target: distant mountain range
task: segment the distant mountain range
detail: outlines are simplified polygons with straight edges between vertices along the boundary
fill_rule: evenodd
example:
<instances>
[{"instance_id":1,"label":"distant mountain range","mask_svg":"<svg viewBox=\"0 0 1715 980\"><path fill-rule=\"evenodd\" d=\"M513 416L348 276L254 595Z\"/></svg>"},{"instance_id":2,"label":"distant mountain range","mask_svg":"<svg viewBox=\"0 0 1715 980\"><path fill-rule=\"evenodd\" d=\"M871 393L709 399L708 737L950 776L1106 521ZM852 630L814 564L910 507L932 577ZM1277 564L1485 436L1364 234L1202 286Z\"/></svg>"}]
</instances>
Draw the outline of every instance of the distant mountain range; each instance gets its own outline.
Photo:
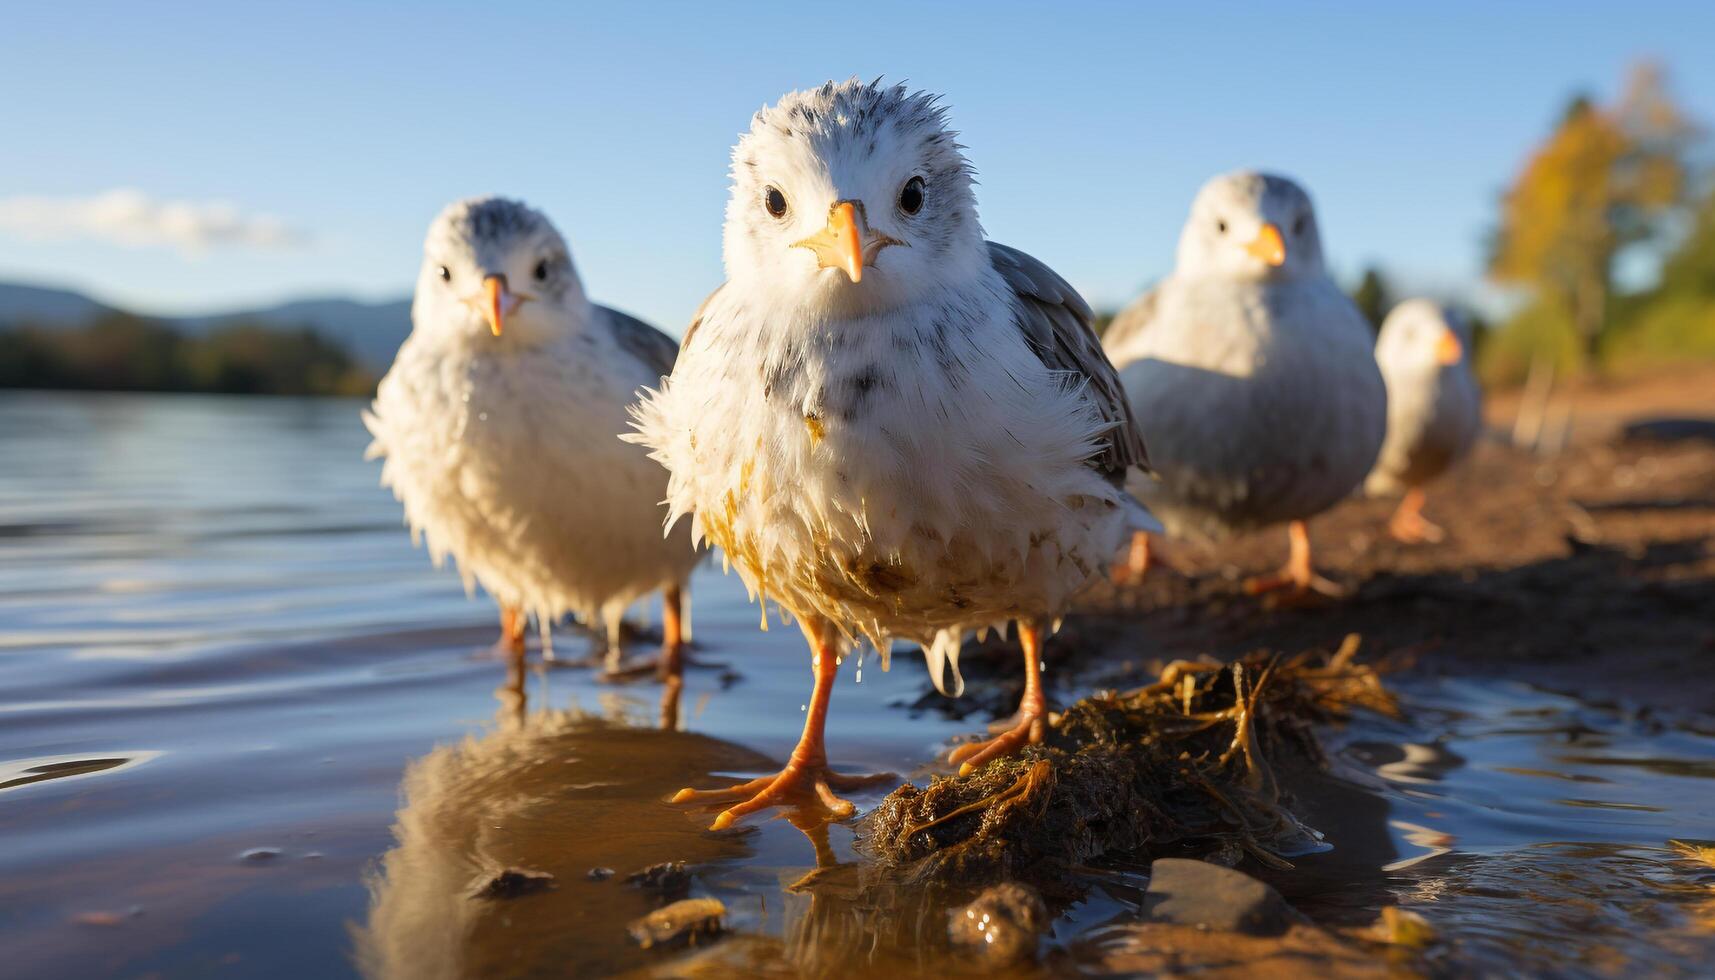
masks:
<instances>
[{"instance_id":1,"label":"distant mountain range","mask_svg":"<svg viewBox=\"0 0 1715 980\"><path fill-rule=\"evenodd\" d=\"M281 329L311 328L324 337L341 345L362 365L378 374L386 370L410 329L410 299L373 303L340 298L298 300L268 307L189 317L154 317L161 322L188 335L200 335L238 321L262 324ZM121 311L75 291L13 283L0 283L0 329L29 324L47 329L79 327L100 316Z\"/></svg>"}]
</instances>

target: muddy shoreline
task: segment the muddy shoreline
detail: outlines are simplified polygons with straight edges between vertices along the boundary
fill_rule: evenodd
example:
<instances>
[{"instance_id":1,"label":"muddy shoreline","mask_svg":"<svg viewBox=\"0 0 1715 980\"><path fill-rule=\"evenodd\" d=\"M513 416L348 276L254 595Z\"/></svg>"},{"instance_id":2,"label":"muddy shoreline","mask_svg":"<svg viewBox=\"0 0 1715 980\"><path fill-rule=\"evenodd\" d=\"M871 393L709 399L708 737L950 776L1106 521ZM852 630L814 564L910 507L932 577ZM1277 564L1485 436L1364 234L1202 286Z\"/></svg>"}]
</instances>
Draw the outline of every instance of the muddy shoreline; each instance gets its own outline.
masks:
<instances>
[{"instance_id":1,"label":"muddy shoreline","mask_svg":"<svg viewBox=\"0 0 1715 980\"><path fill-rule=\"evenodd\" d=\"M1470 459L1431 488L1426 514L1448 533L1438 545L1400 545L1385 532L1392 500L1353 499L1310 523L1320 571L1351 590L1348 598L1295 605L1243 595L1242 579L1273 570L1285 556L1285 531L1261 532L1212 548L1171 541L1154 549L1169 568L1157 567L1140 585L1098 585L1050 646L1050 677L1062 686L1135 684L1168 661L1209 656L1224 662L1258 649L1287 653L1336 647L1347 632L1362 636L1366 658L1402 658L1419 671L1497 676L1634 710L1671 713L1706 731L1715 730L1715 684L1706 680L1715 664L1715 441L1627 439L1625 424L1646 417L1715 417L1715 369L1698 368L1663 377L1591 386L1577 393L1579 409L1567 448L1551 458L1516 450L1505 442L1515 409L1511 395L1490 400L1484 437ZM1017 671L1007 644L993 640L966 652L969 705L937 705L925 697L919 708L958 713L1003 704L1016 693L998 689Z\"/></svg>"}]
</instances>

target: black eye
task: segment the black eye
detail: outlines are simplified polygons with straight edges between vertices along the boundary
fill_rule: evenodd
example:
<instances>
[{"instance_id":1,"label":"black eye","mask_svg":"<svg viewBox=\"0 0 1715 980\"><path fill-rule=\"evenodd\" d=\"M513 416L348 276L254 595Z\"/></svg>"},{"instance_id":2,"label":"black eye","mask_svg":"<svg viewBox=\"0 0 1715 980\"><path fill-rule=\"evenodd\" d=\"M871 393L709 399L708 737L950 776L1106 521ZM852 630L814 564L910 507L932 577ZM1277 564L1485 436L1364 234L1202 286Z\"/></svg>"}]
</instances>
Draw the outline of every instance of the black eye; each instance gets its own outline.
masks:
<instances>
[{"instance_id":1,"label":"black eye","mask_svg":"<svg viewBox=\"0 0 1715 980\"><path fill-rule=\"evenodd\" d=\"M437 268L437 274L440 279L445 282L449 282L451 277L450 269L443 265Z\"/></svg>"},{"instance_id":2,"label":"black eye","mask_svg":"<svg viewBox=\"0 0 1715 980\"><path fill-rule=\"evenodd\" d=\"M533 274L536 281L543 282L548 278L549 266L548 260L544 259L539 261L535 267Z\"/></svg>"},{"instance_id":3,"label":"black eye","mask_svg":"<svg viewBox=\"0 0 1715 980\"><path fill-rule=\"evenodd\" d=\"M1219 219L1216 223L1217 230L1221 234L1225 234L1228 228L1227 223L1224 219Z\"/></svg>"},{"instance_id":4,"label":"black eye","mask_svg":"<svg viewBox=\"0 0 1715 980\"><path fill-rule=\"evenodd\" d=\"M777 219L783 217L787 211L787 201L782 192L771 185L765 188L764 195L764 205L769 214Z\"/></svg>"},{"instance_id":5,"label":"black eye","mask_svg":"<svg viewBox=\"0 0 1715 980\"><path fill-rule=\"evenodd\" d=\"M1301 236L1304 232L1306 225L1306 219L1302 214L1295 219L1292 230L1293 236Z\"/></svg>"},{"instance_id":6,"label":"black eye","mask_svg":"<svg viewBox=\"0 0 1715 980\"><path fill-rule=\"evenodd\" d=\"M898 202L900 210L907 215L914 215L920 211L924 202L925 181L920 177L915 175L905 183L900 192Z\"/></svg>"}]
</instances>

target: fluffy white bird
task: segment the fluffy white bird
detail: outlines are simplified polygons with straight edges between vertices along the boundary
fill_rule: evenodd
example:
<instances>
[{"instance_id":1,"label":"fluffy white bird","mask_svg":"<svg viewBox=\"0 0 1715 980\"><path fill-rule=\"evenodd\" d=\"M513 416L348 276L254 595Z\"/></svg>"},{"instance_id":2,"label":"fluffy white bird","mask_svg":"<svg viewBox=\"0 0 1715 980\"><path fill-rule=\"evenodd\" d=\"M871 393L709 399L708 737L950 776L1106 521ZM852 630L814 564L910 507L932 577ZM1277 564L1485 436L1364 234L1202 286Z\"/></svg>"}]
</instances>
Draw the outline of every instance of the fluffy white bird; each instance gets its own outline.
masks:
<instances>
[{"instance_id":1,"label":"fluffy white bird","mask_svg":"<svg viewBox=\"0 0 1715 980\"><path fill-rule=\"evenodd\" d=\"M1252 593L1279 588L1337 593L1337 587L1314 573L1305 521L1357 490L1377 457L1386 431L1386 391L1372 351L1370 327L1325 272L1316 217L1306 191L1283 177L1243 171L1215 177L1198 192L1180 239L1176 267L1170 277L1118 316L1104 339L1140 422L1158 480L1134 482L1134 489L1174 534L1216 540L1237 533L1290 521L1291 557L1279 573L1247 582ZM1148 555L1140 540L1133 547L1133 571L1140 573Z\"/></svg>"},{"instance_id":2,"label":"fluffy white bird","mask_svg":"<svg viewBox=\"0 0 1715 980\"><path fill-rule=\"evenodd\" d=\"M663 673L676 677L681 655L680 608L685 580L697 560L688 531L662 536L666 475L642 450L618 441L638 392L672 370L677 345L653 327L588 300L565 241L543 214L515 200L487 197L452 203L430 227L413 305L413 325L364 420L375 438L367 455L385 458L381 479L402 502L414 539L425 537L435 564L452 555L469 590L478 582L501 605L502 645L515 657L523 657L525 616L534 615L551 655L549 623L568 612L606 628L608 668L620 666L619 626L626 607L656 590L665 591Z\"/></svg>"},{"instance_id":3,"label":"fluffy white bird","mask_svg":"<svg viewBox=\"0 0 1715 980\"><path fill-rule=\"evenodd\" d=\"M1375 352L1388 392L1388 431L1378 460L1365 484L1370 495L1405 494L1389 528L1397 539L1410 543L1440 541L1445 532L1422 516L1424 485L1450 468L1469 451L1481 429L1481 393L1465 354L1469 333L1468 322L1454 311L1424 298L1401 302L1384 320Z\"/></svg>"},{"instance_id":4,"label":"fluffy white bird","mask_svg":"<svg viewBox=\"0 0 1715 980\"><path fill-rule=\"evenodd\" d=\"M716 829L763 807L817 797L836 815L853 811L834 791L858 783L829 771L822 734L836 667L847 644L865 637L885 655L892 637L924 643L1016 619L1030 680L1017 724L998 738L964 753L972 767L1041 737L1046 715L1037 675L1043 624L1059 614L1147 513L1122 490L1124 472L1145 456L1118 383L1090 328L1090 309L1058 275L1020 251L984 241L972 194L972 173L934 96L853 80L792 94L758 113L734 150L723 247L728 281L706 300L685 338L672 378L639 407L637 436L670 471L670 520L691 514L696 537L720 546L753 595L796 617L812 648L815 686L802 736L784 771L725 791L680 793L680 800L739 799L716 819Z\"/></svg>"}]
</instances>

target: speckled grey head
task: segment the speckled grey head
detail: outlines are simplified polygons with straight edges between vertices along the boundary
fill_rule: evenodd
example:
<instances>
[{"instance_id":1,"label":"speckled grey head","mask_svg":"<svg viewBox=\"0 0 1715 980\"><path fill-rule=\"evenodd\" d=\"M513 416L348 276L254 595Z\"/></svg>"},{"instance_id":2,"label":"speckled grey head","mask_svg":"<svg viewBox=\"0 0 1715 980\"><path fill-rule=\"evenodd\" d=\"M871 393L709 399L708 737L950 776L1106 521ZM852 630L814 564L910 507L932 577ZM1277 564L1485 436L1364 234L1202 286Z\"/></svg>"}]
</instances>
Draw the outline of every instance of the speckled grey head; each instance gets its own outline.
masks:
<instances>
[{"instance_id":1,"label":"speckled grey head","mask_svg":"<svg viewBox=\"0 0 1715 980\"><path fill-rule=\"evenodd\" d=\"M1178 272L1187 275L1218 275L1239 278L1285 278L1326 275L1316 216L1308 192L1288 178L1252 171L1237 171L1213 178L1198 192L1179 243Z\"/></svg>"},{"instance_id":2,"label":"speckled grey head","mask_svg":"<svg viewBox=\"0 0 1715 980\"><path fill-rule=\"evenodd\" d=\"M791 93L757 113L734 149L724 243L728 277L760 286L798 303L808 295L828 302L881 308L912 300L937 284L976 273L987 258L974 201L972 171L935 95L854 79Z\"/></svg>"},{"instance_id":3,"label":"speckled grey head","mask_svg":"<svg viewBox=\"0 0 1715 980\"><path fill-rule=\"evenodd\" d=\"M515 339L522 342L540 339L561 330L587 310L587 302L567 244L544 214L519 201L500 197L480 197L455 202L440 213L429 229L412 312L417 330L478 335L492 333L497 341Z\"/></svg>"}]
</instances>

